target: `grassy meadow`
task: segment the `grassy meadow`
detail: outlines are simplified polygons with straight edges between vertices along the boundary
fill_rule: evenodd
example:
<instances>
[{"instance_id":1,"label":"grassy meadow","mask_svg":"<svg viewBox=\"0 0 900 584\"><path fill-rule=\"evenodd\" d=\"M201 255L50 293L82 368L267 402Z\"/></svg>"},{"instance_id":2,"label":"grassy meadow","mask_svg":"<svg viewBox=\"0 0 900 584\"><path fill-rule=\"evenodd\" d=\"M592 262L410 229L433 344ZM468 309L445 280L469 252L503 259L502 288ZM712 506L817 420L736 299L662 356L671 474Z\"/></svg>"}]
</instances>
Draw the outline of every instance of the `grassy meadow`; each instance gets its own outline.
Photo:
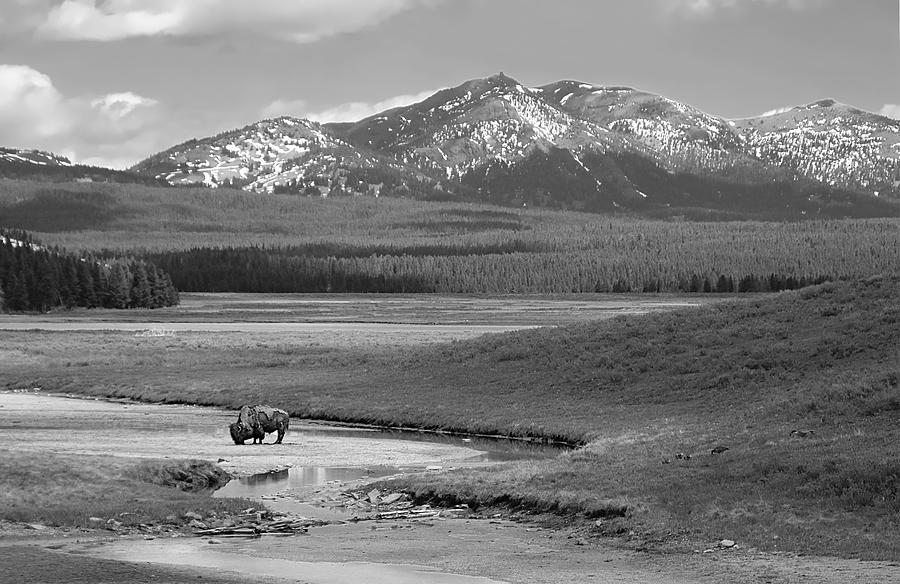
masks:
<instances>
[{"instance_id":1,"label":"grassy meadow","mask_svg":"<svg viewBox=\"0 0 900 584\"><path fill-rule=\"evenodd\" d=\"M247 402L274 402L300 417L563 440L583 447L552 461L509 464L502 471L451 473L406 479L400 485L424 499L545 512L583 524L589 533L621 537L652 547L691 549L725 537L762 549L876 558L900 559L900 464L894 446L900 439L897 417L900 410L900 278L875 277L854 282L832 283L777 295L750 296L695 308L485 336L472 340L424 346L318 346L283 335L191 334L146 338L126 332L7 332L5 387L34 387L82 394L235 407ZM717 445L729 447L723 454L710 454ZM791 435L792 430L813 430L806 436Z\"/></svg>"},{"instance_id":2,"label":"grassy meadow","mask_svg":"<svg viewBox=\"0 0 900 584\"><path fill-rule=\"evenodd\" d=\"M636 282L682 281L685 275L766 274L831 277L831 281L792 292L756 294L664 313L580 322L425 346L316 343L287 334L198 333L143 338L128 332L3 331L1 388L39 387L49 391L233 407L250 402L272 402L300 417L567 441L581 448L550 461L509 464L498 470L434 474L406 479L397 485L424 499L552 514L594 535L617 537L653 549L697 550L725 537L759 549L900 560L900 363L900 219L703 223L388 199L310 199L287 195L262 196L230 190L166 189L128 185L55 185L0 180L0 219L4 227L25 229L46 244L84 252L178 252L200 247L298 246L390 267L382 257L407 258L423 248L464 276L474 264L491 273L508 271L561 284L561 291L593 290L599 274Z\"/></svg>"}]
</instances>

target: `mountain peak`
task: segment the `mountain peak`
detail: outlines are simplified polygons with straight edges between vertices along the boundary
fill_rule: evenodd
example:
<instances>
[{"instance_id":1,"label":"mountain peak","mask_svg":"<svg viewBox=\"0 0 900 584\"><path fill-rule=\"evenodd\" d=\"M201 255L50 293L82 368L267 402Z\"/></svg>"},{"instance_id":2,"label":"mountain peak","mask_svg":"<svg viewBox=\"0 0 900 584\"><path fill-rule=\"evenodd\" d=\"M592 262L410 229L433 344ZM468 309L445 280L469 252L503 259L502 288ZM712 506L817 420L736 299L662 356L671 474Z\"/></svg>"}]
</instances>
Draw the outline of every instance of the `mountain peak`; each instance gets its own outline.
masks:
<instances>
[{"instance_id":1,"label":"mountain peak","mask_svg":"<svg viewBox=\"0 0 900 584\"><path fill-rule=\"evenodd\" d=\"M806 104L776 108L753 117L736 119L735 122L742 123L749 121L762 121L769 118L780 119L794 119L817 118L823 115L830 116L847 115L866 118L874 116L883 117L878 114L864 110L831 98L824 98Z\"/></svg>"},{"instance_id":2,"label":"mountain peak","mask_svg":"<svg viewBox=\"0 0 900 584\"><path fill-rule=\"evenodd\" d=\"M495 90L508 90L525 91L524 86L516 80L501 72L485 78L470 79L453 89L460 92L470 92L475 95L480 95Z\"/></svg>"},{"instance_id":3,"label":"mountain peak","mask_svg":"<svg viewBox=\"0 0 900 584\"><path fill-rule=\"evenodd\" d=\"M52 153L35 149L20 149L0 147L0 161L5 161L19 163L25 163L42 166L50 165L53 166L72 166L72 162L67 157Z\"/></svg>"},{"instance_id":4,"label":"mountain peak","mask_svg":"<svg viewBox=\"0 0 900 584\"><path fill-rule=\"evenodd\" d=\"M519 83L514 79L502 72L489 76L487 80L495 84L515 85Z\"/></svg>"},{"instance_id":5,"label":"mountain peak","mask_svg":"<svg viewBox=\"0 0 900 584\"><path fill-rule=\"evenodd\" d=\"M625 86L592 84L568 79L529 89L502 71L441 90L419 102L386 110L354 122L321 124L284 115L203 140L183 144L149 160L139 169L174 184L196 183L237 186L250 190L311 193L418 192L461 197L497 188L493 196L501 198L529 192L542 200L553 192L616 197L615 206L627 205L629 198L649 204L684 203L688 200L664 200L664 193L673 193L665 178L679 173L725 181L767 182L797 175L835 187L900 194L900 125L828 98L771 112L769 116L729 121L662 95Z\"/></svg>"},{"instance_id":6,"label":"mountain peak","mask_svg":"<svg viewBox=\"0 0 900 584\"><path fill-rule=\"evenodd\" d=\"M844 105L831 98L826 98L804 105L806 106L799 106L803 109L825 108L829 108Z\"/></svg>"},{"instance_id":7,"label":"mountain peak","mask_svg":"<svg viewBox=\"0 0 900 584\"><path fill-rule=\"evenodd\" d=\"M798 106L794 109L801 111L805 111L821 109L830 110L844 110L862 113L862 110L836 100L832 98L825 98L807 104Z\"/></svg>"},{"instance_id":8,"label":"mountain peak","mask_svg":"<svg viewBox=\"0 0 900 584\"><path fill-rule=\"evenodd\" d=\"M262 120L256 123L275 123L289 125L294 125L299 124L308 126L311 125L317 125L318 123L308 119L289 115L282 115Z\"/></svg>"}]
</instances>

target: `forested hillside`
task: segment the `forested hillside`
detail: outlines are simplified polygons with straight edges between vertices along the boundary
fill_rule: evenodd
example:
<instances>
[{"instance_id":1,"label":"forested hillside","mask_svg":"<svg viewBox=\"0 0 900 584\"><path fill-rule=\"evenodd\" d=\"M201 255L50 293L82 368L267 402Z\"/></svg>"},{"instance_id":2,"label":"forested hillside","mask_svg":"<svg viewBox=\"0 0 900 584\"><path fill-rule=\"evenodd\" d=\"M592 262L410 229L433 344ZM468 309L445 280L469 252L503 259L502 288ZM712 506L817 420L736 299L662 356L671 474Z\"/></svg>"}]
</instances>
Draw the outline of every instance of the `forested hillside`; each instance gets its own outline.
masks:
<instances>
[{"instance_id":1,"label":"forested hillside","mask_svg":"<svg viewBox=\"0 0 900 584\"><path fill-rule=\"evenodd\" d=\"M814 220L795 222L707 222L642 219L622 214L608 216L540 209L368 197L312 198L278 194L262 195L235 190L195 188L162 189L130 185L73 184L49 188L33 183L0 183L0 226L28 230L47 243L88 255L140 257L169 274L175 287L184 291L301 292L434 292L443 293L750 292L790 289L829 279L855 278L900 271L900 219Z\"/></svg>"},{"instance_id":2,"label":"forested hillside","mask_svg":"<svg viewBox=\"0 0 900 584\"><path fill-rule=\"evenodd\" d=\"M308 248L197 248L185 251L146 255L146 259L170 272L177 287L183 291L232 292L445 293L515 294L615 292L701 292L712 293L765 292L799 288L831 279L840 279L865 270L879 272L891 268L878 261L867 266L836 268L808 257L800 258L805 267L795 266L776 272L769 271L765 262L753 262L746 255L735 253L723 261L722 267L705 266L705 262L682 257L674 265L666 265L664 257L653 258L648 249L635 249L633 257L621 247L605 258L594 251L568 252L476 254L450 249L438 249L426 254L416 255L399 250L397 255L380 255L374 250L339 249L337 255L313 255Z\"/></svg>"},{"instance_id":3,"label":"forested hillside","mask_svg":"<svg viewBox=\"0 0 900 584\"><path fill-rule=\"evenodd\" d=\"M151 263L135 258L116 258L80 257L62 250L45 248L24 232L0 232L0 310L46 312L55 308L94 307L117 308L156 308L178 304L178 293L167 274Z\"/></svg>"},{"instance_id":4,"label":"forested hillside","mask_svg":"<svg viewBox=\"0 0 900 584\"><path fill-rule=\"evenodd\" d=\"M163 186L169 186L166 182L153 177L131 172L80 164L74 164L66 157L38 150L17 149L0 146L0 177L11 179L22 179L52 182L66 182L76 180L87 182L116 182Z\"/></svg>"}]
</instances>

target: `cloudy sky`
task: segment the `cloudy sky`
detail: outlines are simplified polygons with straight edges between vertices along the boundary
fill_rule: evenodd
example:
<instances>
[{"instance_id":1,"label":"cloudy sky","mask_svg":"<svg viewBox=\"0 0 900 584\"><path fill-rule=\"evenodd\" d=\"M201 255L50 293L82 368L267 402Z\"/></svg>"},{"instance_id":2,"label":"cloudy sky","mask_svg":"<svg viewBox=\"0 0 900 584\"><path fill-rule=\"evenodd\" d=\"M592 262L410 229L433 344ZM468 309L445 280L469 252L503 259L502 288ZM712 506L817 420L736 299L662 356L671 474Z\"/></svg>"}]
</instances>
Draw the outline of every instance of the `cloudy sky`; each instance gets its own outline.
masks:
<instances>
[{"instance_id":1,"label":"cloudy sky","mask_svg":"<svg viewBox=\"0 0 900 584\"><path fill-rule=\"evenodd\" d=\"M669 96L725 117L743 117L827 97L900 119L900 11L895 0L389 0L0 0L0 146L44 149L64 154L78 162L122 168L186 139L210 135L282 113L321 120L357 119L389 107L417 101L439 89L502 71L531 87L567 78L596 84L627 85Z\"/></svg>"}]
</instances>

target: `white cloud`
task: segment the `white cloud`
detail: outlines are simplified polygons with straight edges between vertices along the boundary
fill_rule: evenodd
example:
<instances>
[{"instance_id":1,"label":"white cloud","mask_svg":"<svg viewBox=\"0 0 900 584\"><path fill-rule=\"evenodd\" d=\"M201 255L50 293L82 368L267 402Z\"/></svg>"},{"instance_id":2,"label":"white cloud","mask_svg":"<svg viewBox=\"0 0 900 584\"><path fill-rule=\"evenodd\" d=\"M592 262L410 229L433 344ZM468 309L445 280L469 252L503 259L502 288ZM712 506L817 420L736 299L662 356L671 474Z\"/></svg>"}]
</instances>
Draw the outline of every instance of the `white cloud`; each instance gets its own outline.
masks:
<instances>
[{"instance_id":1,"label":"white cloud","mask_svg":"<svg viewBox=\"0 0 900 584\"><path fill-rule=\"evenodd\" d=\"M129 91L112 92L98 95L64 95L49 76L28 66L0 64L0 146L46 150L67 156L74 162L114 168L126 168L153 154L189 138L208 135L235 124L235 120L225 120L214 110L177 110L152 98ZM262 110L262 117L293 115L321 121L354 121L388 109L421 101L438 90L427 90L415 94L401 95L373 102L349 102L331 108L314 110L301 100L276 100Z\"/></svg>"},{"instance_id":2,"label":"white cloud","mask_svg":"<svg viewBox=\"0 0 900 584\"><path fill-rule=\"evenodd\" d=\"M434 89L424 91L414 94L408 94L396 96L375 102L349 102L319 111L311 111L303 100L276 100L265 107L262 111L263 117L274 117L280 115L290 115L321 122L333 122L356 121L387 110L420 102L440 90Z\"/></svg>"},{"instance_id":3,"label":"white cloud","mask_svg":"<svg viewBox=\"0 0 900 584\"><path fill-rule=\"evenodd\" d=\"M184 16L184 9L180 10L169 2L148 2L150 9L139 8L132 0L111 0L99 6L92 0L64 0L64 2L50 10L45 20L37 29L38 35L50 38L94 40L103 41L116 40L133 36L150 36L167 32L177 26Z\"/></svg>"},{"instance_id":4,"label":"white cloud","mask_svg":"<svg viewBox=\"0 0 900 584\"><path fill-rule=\"evenodd\" d=\"M764 5L774 7L784 7L794 10L804 10L821 4L824 0L660 0L661 4L669 11L681 12L697 16L706 16L722 10L732 10L746 7L752 5Z\"/></svg>"},{"instance_id":5,"label":"white cloud","mask_svg":"<svg viewBox=\"0 0 900 584\"><path fill-rule=\"evenodd\" d=\"M880 109L879 113L884 116L889 117L900 120L900 104L886 104Z\"/></svg>"},{"instance_id":6,"label":"white cloud","mask_svg":"<svg viewBox=\"0 0 900 584\"><path fill-rule=\"evenodd\" d=\"M3 142L0 146L43 149L70 156L75 163L90 160L90 164L123 167L127 158L133 163L153 152L154 144L148 143L148 137L157 132L162 118L155 100L129 92L121 92L98 96L64 96L54 85L50 77L28 66L0 64L0 125Z\"/></svg>"},{"instance_id":7,"label":"white cloud","mask_svg":"<svg viewBox=\"0 0 900 584\"><path fill-rule=\"evenodd\" d=\"M772 116L791 111L795 107L791 106L786 106L784 107L777 108L770 110L766 111L759 115L759 117L767 117Z\"/></svg>"},{"instance_id":8,"label":"white cloud","mask_svg":"<svg viewBox=\"0 0 900 584\"><path fill-rule=\"evenodd\" d=\"M24 65L0 65L0 126L5 136L15 136L28 133L40 138L66 131L71 124L71 117L67 111L67 104L48 76Z\"/></svg>"},{"instance_id":9,"label":"white cloud","mask_svg":"<svg viewBox=\"0 0 900 584\"><path fill-rule=\"evenodd\" d=\"M47 39L111 41L132 37L164 35L196 36L233 33L256 34L302 42L313 42L325 37L373 26L396 14L420 5L429 5L443 0L258 0L252 2L245 0L64 0L60 5L44 10L42 22L36 27L36 34Z\"/></svg>"},{"instance_id":10,"label":"white cloud","mask_svg":"<svg viewBox=\"0 0 900 584\"><path fill-rule=\"evenodd\" d=\"M111 119L116 120L121 120L136 110L137 108L157 105L158 101L140 96L131 92L124 92L122 93L111 93L91 101L91 106L97 110L103 113Z\"/></svg>"}]
</instances>

